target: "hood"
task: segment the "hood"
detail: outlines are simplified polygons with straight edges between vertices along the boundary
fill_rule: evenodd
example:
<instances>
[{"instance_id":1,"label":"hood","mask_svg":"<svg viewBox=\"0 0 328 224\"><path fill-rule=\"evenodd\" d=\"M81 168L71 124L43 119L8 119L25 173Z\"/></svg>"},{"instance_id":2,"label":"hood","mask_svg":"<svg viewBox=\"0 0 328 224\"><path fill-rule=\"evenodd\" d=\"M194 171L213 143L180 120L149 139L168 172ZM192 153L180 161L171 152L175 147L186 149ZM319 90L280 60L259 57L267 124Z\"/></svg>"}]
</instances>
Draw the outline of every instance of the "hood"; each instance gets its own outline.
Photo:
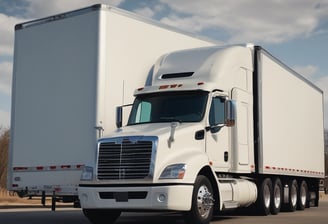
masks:
<instances>
[{"instance_id":1,"label":"hood","mask_svg":"<svg viewBox=\"0 0 328 224\"><path fill-rule=\"evenodd\" d=\"M103 136L103 138L113 137L134 136L156 136L160 138L163 137L172 137L170 138L180 135L183 130L188 130L193 129L197 130L205 128L198 122L196 123L188 123L170 122L166 122L164 123L158 123L142 124L127 126L125 126L119 129L107 136Z\"/></svg>"}]
</instances>

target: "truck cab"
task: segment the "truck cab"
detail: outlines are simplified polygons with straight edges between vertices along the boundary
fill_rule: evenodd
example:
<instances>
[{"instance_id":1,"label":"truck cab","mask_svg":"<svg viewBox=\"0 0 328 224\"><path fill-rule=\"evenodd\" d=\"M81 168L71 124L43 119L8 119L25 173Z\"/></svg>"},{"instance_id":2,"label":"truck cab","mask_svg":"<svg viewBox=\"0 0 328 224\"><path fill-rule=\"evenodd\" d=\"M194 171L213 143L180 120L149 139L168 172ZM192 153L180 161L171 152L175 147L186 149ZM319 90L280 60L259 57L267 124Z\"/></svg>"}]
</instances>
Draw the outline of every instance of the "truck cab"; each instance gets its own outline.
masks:
<instances>
[{"instance_id":1,"label":"truck cab","mask_svg":"<svg viewBox=\"0 0 328 224\"><path fill-rule=\"evenodd\" d=\"M255 184L245 179L236 179L228 173L250 173L254 171L254 161L252 155L252 74L252 49L234 45L233 47L211 47L179 51L162 56L155 64L145 86L135 90L135 99L126 126L121 127L122 120L118 119L118 130L109 137L104 137L98 141L97 161L94 167L87 167L88 171L83 173L79 191L80 199L86 215L93 223L101 210L95 208L107 209L114 213L112 217L118 216L121 211L132 210L170 210L187 212L187 219L194 223L208 223L211 219L214 208L218 210L246 206L256 201L257 191ZM237 189L245 188L249 189L243 193ZM218 191L218 185L222 186L223 191ZM118 112L118 118L122 118L122 112Z\"/></svg>"},{"instance_id":2,"label":"truck cab","mask_svg":"<svg viewBox=\"0 0 328 224\"><path fill-rule=\"evenodd\" d=\"M260 47L249 44L241 45L208 47L177 51L161 56L153 66L144 87L137 88L134 93L135 98L125 126L122 119L125 106L118 107L117 131L99 140L97 146L97 160L93 165L84 167L79 188L79 196L84 214L92 223L113 222L119 217L122 211L178 211L184 214L188 223L208 224L214 213L255 204L257 212L263 215L278 214L282 208L287 211L303 210L311 205L318 206L319 194L319 179L324 176L323 155L323 122L322 91ZM310 115L316 119L307 119ZM303 128L296 128L301 124Z\"/></svg>"}]
</instances>

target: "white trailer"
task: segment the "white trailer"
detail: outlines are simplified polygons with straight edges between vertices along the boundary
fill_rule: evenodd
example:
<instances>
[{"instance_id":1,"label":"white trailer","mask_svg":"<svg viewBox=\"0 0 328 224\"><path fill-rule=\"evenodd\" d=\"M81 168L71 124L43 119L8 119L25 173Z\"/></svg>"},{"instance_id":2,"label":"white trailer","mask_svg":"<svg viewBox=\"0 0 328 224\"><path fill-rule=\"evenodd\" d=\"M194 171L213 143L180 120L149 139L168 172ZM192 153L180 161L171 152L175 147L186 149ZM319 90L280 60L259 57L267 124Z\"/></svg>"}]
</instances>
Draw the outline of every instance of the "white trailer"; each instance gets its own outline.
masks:
<instances>
[{"instance_id":1,"label":"white trailer","mask_svg":"<svg viewBox=\"0 0 328 224\"><path fill-rule=\"evenodd\" d=\"M14 68L12 94L11 136L8 175L8 189L17 192L21 195L50 195L63 196L66 200L77 198L77 190L82 168L86 164L95 160L97 138L103 134L107 134L115 129L115 110L117 105L133 102L133 89L144 85L148 73L152 71L153 60L160 55L174 50L213 45L211 42L119 9L106 5L96 5L89 7L16 25L15 32Z\"/></svg>"},{"instance_id":2,"label":"white trailer","mask_svg":"<svg viewBox=\"0 0 328 224\"><path fill-rule=\"evenodd\" d=\"M289 68L261 47L248 44L222 47L209 47L172 52L163 56L157 61L145 87L137 89L127 126L119 126L116 132L98 140L98 152L94 166L85 166L79 187L79 196L85 216L93 223L114 222L122 211L170 210L184 212L189 223L208 224L214 213L240 207L248 207L254 203L257 212L264 215L277 214L282 210L292 211L318 205L319 197L319 180L324 177L323 92L313 84ZM122 114L122 108L118 109L118 115Z\"/></svg>"}]
</instances>

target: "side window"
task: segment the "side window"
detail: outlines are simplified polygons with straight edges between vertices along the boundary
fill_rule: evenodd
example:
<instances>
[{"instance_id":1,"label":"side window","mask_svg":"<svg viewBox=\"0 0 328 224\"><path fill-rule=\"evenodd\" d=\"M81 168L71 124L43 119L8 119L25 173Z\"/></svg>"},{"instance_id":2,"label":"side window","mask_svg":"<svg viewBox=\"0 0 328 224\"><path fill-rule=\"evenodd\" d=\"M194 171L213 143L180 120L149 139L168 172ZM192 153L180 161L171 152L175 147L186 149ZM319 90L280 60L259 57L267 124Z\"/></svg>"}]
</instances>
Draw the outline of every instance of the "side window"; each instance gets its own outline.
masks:
<instances>
[{"instance_id":1,"label":"side window","mask_svg":"<svg viewBox=\"0 0 328 224\"><path fill-rule=\"evenodd\" d=\"M138 106L137 112L136 119L135 123L139 123L148 122L150 121L151 105L149 102L141 102Z\"/></svg>"},{"instance_id":2,"label":"side window","mask_svg":"<svg viewBox=\"0 0 328 224\"><path fill-rule=\"evenodd\" d=\"M216 96L218 97L213 97L212 100L209 117L209 122L210 126L214 126L220 124L224 124L225 120L225 100L221 97Z\"/></svg>"}]
</instances>

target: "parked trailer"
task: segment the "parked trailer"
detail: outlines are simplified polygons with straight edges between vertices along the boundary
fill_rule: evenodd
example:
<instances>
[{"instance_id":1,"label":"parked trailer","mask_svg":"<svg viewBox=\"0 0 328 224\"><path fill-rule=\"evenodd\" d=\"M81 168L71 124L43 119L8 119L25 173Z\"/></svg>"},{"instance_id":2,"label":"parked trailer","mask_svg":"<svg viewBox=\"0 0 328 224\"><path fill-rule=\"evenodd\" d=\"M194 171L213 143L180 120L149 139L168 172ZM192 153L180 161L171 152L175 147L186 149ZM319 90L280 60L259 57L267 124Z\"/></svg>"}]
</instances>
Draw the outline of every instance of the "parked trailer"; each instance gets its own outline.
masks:
<instances>
[{"instance_id":1,"label":"parked trailer","mask_svg":"<svg viewBox=\"0 0 328 224\"><path fill-rule=\"evenodd\" d=\"M108 134L115 129L115 110L117 105L132 103L134 89L144 84L147 75L151 70L154 58L160 55L174 50L213 45L211 41L203 39L144 18L128 12L106 5L95 5L89 7L16 25L15 32L14 70L13 75L11 136L8 175L8 189L17 192L22 196L29 195L36 195L64 197L64 201L73 201L77 199L77 190L82 168L91 161L95 160L95 144L97 139L104 134Z\"/></svg>"},{"instance_id":2,"label":"parked trailer","mask_svg":"<svg viewBox=\"0 0 328 224\"><path fill-rule=\"evenodd\" d=\"M323 92L313 84L289 68L261 47L249 44L221 47L216 46L172 52L161 57L154 65L154 70L145 86L134 91L135 98L127 125L121 127L122 106L118 108L118 130L98 140L98 150L94 166L85 166L79 187L79 196L84 214L92 223L113 222L119 217L122 211L179 211L184 214L188 223L208 224L214 213L254 205L258 213L265 215L279 213L281 209L289 211L302 210L310 206L318 206L319 196L319 180L324 177Z\"/></svg>"}]
</instances>

